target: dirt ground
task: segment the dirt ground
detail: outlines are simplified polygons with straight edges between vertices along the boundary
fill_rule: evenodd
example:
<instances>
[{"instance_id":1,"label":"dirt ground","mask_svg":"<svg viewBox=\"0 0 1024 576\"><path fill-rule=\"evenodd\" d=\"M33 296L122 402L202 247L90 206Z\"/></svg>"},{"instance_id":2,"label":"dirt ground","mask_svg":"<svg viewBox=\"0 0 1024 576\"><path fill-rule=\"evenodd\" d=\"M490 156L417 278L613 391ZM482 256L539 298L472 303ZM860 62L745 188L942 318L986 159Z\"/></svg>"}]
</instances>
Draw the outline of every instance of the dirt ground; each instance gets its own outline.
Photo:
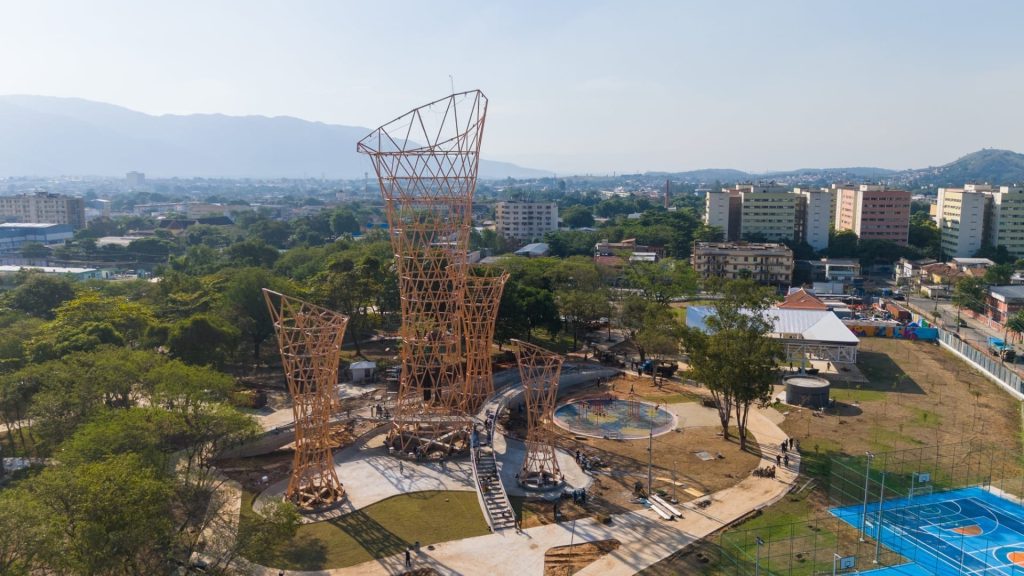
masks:
<instances>
[{"instance_id":1,"label":"dirt ground","mask_svg":"<svg viewBox=\"0 0 1024 576\"><path fill-rule=\"evenodd\" d=\"M808 409L790 408L782 428L801 442L806 465L834 454L861 455L867 450L881 452L971 440L996 449L1013 449L1021 445L1021 405L995 384L934 343L870 338L863 338L860 343L858 367L867 382L844 382L842 374L826 376L833 382L832 395L837 401L837 409L820 415ZM798 536L807 532L812 518L828 519L827 509L831 502L819 483L796 498L792 495L765 510L763 514L737 526L738 530L760 529L775 525L785 530L796 529ZM715 576L733 573L717 562L718 554L714 542L703 542L696 546L689 547L642 572L646 575L677 574L700 574ZM840 523L822 524L818 527L841 541L845 549L854 550L858 545L857 534ZM813 468L802 472L814 474Z\"/></svg>"},{"instance_id":2,"label":"dirt ground","mask_svg":"<svg viewBox=\"0 0 1024 576\"><path fill-rule=\"evenodd\" d=\"M793 437L800 439L804 451L861 454L867 449L876 452L972 440L998 447L1019 442L1021 419L1018 403L996 385L947 351L932 343L874 338L863 338L860 345L858 366L870 382L856 384L842 382L841 377L831 378L838 409L819 416L806 409L790 409L782 428Z\"/></svg>"},{"instance_id":3,"label":"dirt ground","mask_svg":"<svg viewBox=\"0 0 1024 576\"><path fill-rule=\"evenodd\" d=\"M593 562L602 556L620 548L620 542L616 540L604 540L583 543L570 546L562 546L551 548L545 552L545 561L544 576L570 576Z\"/></svg>"},{"instance_id":4,"label":"dirt ground","mask_svg":"<svg viewBox=\"0 0 1024 576\"><path fill-rule=\"evenodd\" d=\"M740 451L738 442L723 440L718 427L693 427L656 436L653 440L652 489L682 501L687 501L733 485L748 475L759 464L760 456L755 444L748 447L748 451ZM593 498L581 514L610 514L641 508L640 504L634 501L634 483L640 481L646 488L648 471L648 440L615 440L577 436L552 424L549 429L558 445L571 453L578 449L589 458L598 458L604 465L595 469L595 481L588 492ZM559 399L559 403L582 397L611 394L618 398L627 398L630 390L648 401L664 404L698 401L699 397L691 388L670 380L655 386L649 377L625 376L602 385L582 389ZM506 428L519 438L525 434L525 421L517 417L509 421ZM552 522L550 504L538 506L536 523ZM705 461L699 459L695 453L702 451L723 457ZM562 515L571 520L572 508L563 505ZM525 506L530 511L531 505L529 500Z\"/></svg>"}]
</instances>

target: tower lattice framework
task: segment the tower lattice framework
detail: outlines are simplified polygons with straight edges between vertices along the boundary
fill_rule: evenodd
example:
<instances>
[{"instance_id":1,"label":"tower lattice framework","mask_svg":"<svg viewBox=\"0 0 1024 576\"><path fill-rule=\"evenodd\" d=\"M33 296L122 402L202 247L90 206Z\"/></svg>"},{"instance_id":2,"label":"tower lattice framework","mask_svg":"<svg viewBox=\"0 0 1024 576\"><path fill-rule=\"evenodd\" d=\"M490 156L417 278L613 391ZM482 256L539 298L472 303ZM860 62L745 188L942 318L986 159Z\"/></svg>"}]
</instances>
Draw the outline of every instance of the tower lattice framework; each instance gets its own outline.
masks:
<instances>
[{"instance_id":1,"label":"tower lattice framework","mask_svg":"<svg viewBox=\"0 0 1024 576\"><path fill-rule=\"evenodd\" d=\"M472 209L487 100L479 90L451 95L413 110L377 129L358 143L357 150L371 158L385 203L391 244L394 252L401 300L402 325L400 329L402 369L389 445L402 453L462 450L468 445L469 421L463 357L463 310Z\"/></svg>"},{"instance_id":2,"label":"tower lattice framework","mask_svg":"<svg viewBox=\"0 0 1024 576\"><path fill-rule=\"evenodd\" d=\"M292 472L285 496L301 508L311 510L333 505L344 497L344 489L335 471L330 440L330 420L336 388L341 347L348 318L327 309L263 288L263 293L274 325L289 391L293 399L293 411L295 422L295 447Z\"/></svg>"},{"instance_id":3,"label":"tower lattice framework","mask_svg":"<svg viewBox=\"0 0 1024 576\"><path fill-rule=\"evenodd\" d=\"M564 357L535 345L517 340L512 340L520 376L524 390L523 396L525 404L527 419L526 454L519 475L519 483L532 487L543 487L560 481L560 469L556 460L552 434L548 427L552 420L557 395L560 373Z\"/></svg>"},{"instance_id":4,"label":"tower lattice framework","mask_svg":"<svg viewBox=\"0 0 1024 576\"><path fill-rule=\"evenodd\" d=\"M463 316L466 347L466 383L465 390L467 407L470 413L477 413L485 400L494 393L491 351L498 310L504 287L509 277L507 271L496 275L483 275L469 274L466 279L465 299Z\"/></svg>"}]
</instances>

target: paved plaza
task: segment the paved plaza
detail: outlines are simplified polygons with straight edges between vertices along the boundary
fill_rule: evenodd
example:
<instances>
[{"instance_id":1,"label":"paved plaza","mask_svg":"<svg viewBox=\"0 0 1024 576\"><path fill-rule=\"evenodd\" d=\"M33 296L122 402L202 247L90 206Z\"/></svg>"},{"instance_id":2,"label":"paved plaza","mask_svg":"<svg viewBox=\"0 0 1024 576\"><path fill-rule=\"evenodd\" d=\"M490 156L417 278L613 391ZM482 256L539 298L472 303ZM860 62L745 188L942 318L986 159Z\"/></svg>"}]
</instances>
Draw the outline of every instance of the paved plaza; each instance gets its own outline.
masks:
<instances>
[{"instance_id":1,"label":"paved plaza","mask_svg":"<svg viewBox=\"0 0 1024 576\"><path fill-rule=\"evenodd\" d=\"M415 560L414 567L430 567L442 574L513 574L542 575L545 551L553 547L596 540L617 539L622 546L578 573L585 576L630 575L665 558L681 548L756 509L774 503L786 493L796 479L797 459L792 469L780 470L776 479L749 477L730 488L711 494L712 506L700 510L691 502L682 505L683 517L670 522L664 521L649 509L615 515L610 526L589 518L573 523L550 524L527 529L519 533L508 531L434 545L434 550L421 549ZM449 474L442 473L437 464L404 463L403 467L415 471L406 476L396 473L397 460L386 455L359 457L357 448L353 457L340 465L338 469L349 492L351 505L358 508L392 495L409 491L434 489L473 490L472 478L466 463L448 465ZM387 575L401 573L404 558L397 556L348 567L314 572L285 571L289 575L330 575L334 576ZM774 453L769 447L777 447L786 436L764 411L751 412L749 428L765 451L761 465L774 465ZM515 441L496 441L499 466L514 474L520 464L522 447ZM692 403L669 406L699 425L717 421L716 411ZM567 483L588 482L570 455L561 453L560 463L580 471L567 472ZM501 475L510 494L517 494L518 487L506 472ZM278 571L267 568L261 574L274 576Z\"/></svg>"}]
</instances>

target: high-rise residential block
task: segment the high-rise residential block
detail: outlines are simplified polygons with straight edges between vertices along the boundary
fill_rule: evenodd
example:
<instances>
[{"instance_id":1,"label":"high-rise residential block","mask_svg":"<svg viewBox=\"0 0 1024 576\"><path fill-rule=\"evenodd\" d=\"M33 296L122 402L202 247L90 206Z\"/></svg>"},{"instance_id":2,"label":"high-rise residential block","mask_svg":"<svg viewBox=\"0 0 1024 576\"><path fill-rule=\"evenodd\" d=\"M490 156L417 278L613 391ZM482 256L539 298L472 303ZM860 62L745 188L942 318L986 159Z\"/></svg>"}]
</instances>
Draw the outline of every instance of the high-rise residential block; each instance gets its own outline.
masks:
<instances>
[{"instance_id":1,"label":"high-rise residential block","mask_svg":"<svg viewBox=\"0 0 1024 576\"><path fill-rule=\"evenodd\" d=\"M1024 257L1024 186L1019 185L1001 186L998 192L992 192L993 200L991 222L988 237L988 243L994 246L1005 246L1011 255L1017 258Z\"/></svg>"},{"instance_id":2,"label":"high-rise residential block","mask_svg":"<svg viewBox=\"0 0 1024 576\"><path fill-rule=\"evenodd\" d=\"M704 224L722 229L724 240L731 241L744 240L805 241L816 250L822 250L828 247L830 225L833 221L835 194L829 189L813 190L796 188L791 191L785 187L771 183L767 184L739 184L731 188L708 192L705 201Z\"/></svg>"},{"instance_id":3,"label":"high-rise residential block","mask_svg":"<svg viewBox=\"0 0 1024 576\"><path fill-rule=\"evenodd\" d=\"M942 255L946 257L970 257L979 251L990 235L993 212L993 193L996 189L992 186L968 184L962 188L938 188L935 221L940 231Z\"/></svg>"},{"instance_id":4,"label":"high-rise residential block","mask_svg":"<svg viewBox=\"0 0 1024 576\"><path fill-rule=\"evenodd\" d=\"M704 225L718 228L722 233L722 239L731 241L739 239L740 233L741 211L741 201L740 190L736 189L724 189L717 191L712 190L707 192L705 200Z\"/></svg>"},{"instance_id":5,"label":"high-rise residential block","mask_svg":"<svg viewBox=\"0 0 1024 576\"><path fill-rule=\"evenodd\" d=\"M507 201L498 203L496 207L496 231L503 237L524 242L530 242L542 239L546 232L558 230L558 208L556 203L550 202L542 203Z\"/></svg>"},{"instance_id":6,"label":"high-rise residential block","mask_svg":"<svg viewBox=\"0 0 1024 576\"><path fill-rule=\"evenodd\" d=\"M127 187L131 190L143 190L146 186L145 174L137 171L132 171L127 173L126 174L126 181Z\"/></svg>"},{"instance_id":7,"label":"high-rise residential block","mask_svg":"<svg viewBox=\"0 0 1024 576\"><path fill-rule=\"evenodd\" d=\"M786 187L771 184L767 185L747 185L740 187L741 205L740 239L754 239L772 241L791 241L799 239L799 224L798 215L799 203L803 200L800 196L792 193Z\"/></svg>"},{"instance_id":8,"label":"high-rise residential block","mask_svg":"<svg viewBox=\"0 0 1024 576\"><path fill-rule=\"evenodd\" d=\"M834 193L828 189L819 189L815 190L795 188L793 192L802 199L800 208L798 221L802 240L806 241L814 250L819 251L826 249L829 244L829 230L833 223L834 205Z\"/></svg>"},{"instance_id":9,"label":"high-rise residential block","mask_svg":"<svg viewBox=\"0 0 1024 576\"><path fill-rule=\"evenodd\" d=\"M863 184L858 186L834 186L836 193L836 212L834 226L836 230L851 230L862 240L876 239L890 241L904 246L908 243L911 195L909 191L888 188L884 186Z\"/></svg>"},{"instance_id":10,"label":"high-rise residential block","mask_svg":"<svg viewBox=\"0 0 1024 576\"><path fill-rule=\"evenodd\" d=\"M85 227L85 204L82 198L49 193L42 191L38 191L32 194L24 194L13 196L0 196L0 218L10 222L68 224L74 229Z\"/></svg>"}]
</instances>

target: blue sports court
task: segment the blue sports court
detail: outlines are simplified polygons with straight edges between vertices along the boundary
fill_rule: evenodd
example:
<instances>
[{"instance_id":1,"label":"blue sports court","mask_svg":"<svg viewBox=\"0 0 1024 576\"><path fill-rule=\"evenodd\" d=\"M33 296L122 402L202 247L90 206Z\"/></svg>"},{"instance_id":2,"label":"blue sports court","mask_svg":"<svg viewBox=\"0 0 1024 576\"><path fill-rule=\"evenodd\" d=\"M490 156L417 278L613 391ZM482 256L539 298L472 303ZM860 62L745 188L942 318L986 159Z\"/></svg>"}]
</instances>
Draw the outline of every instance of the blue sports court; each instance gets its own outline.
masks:
<instances>
[{"instance_id":1,"label":"blue sports court","mask_svg":"<svg viewBox=\"0 0 1024 576\"><path fill-rule=\"evenodd\" d=\"M880 510L877 502L868 502L865 530L870 538L877 533L881 513L881 543L904 557L914 564L865 572L877 576L922 576L926 575L947 576L973 575L1008 576L1024 576L1024 507L981 488L968 488L951 491L885 501ZM861 528L863 505L856 505L833 509L833 514L857 529ZM858 567L861 571L870 569L870 559L861 558Z\"/></svg>"}]
</instances>

